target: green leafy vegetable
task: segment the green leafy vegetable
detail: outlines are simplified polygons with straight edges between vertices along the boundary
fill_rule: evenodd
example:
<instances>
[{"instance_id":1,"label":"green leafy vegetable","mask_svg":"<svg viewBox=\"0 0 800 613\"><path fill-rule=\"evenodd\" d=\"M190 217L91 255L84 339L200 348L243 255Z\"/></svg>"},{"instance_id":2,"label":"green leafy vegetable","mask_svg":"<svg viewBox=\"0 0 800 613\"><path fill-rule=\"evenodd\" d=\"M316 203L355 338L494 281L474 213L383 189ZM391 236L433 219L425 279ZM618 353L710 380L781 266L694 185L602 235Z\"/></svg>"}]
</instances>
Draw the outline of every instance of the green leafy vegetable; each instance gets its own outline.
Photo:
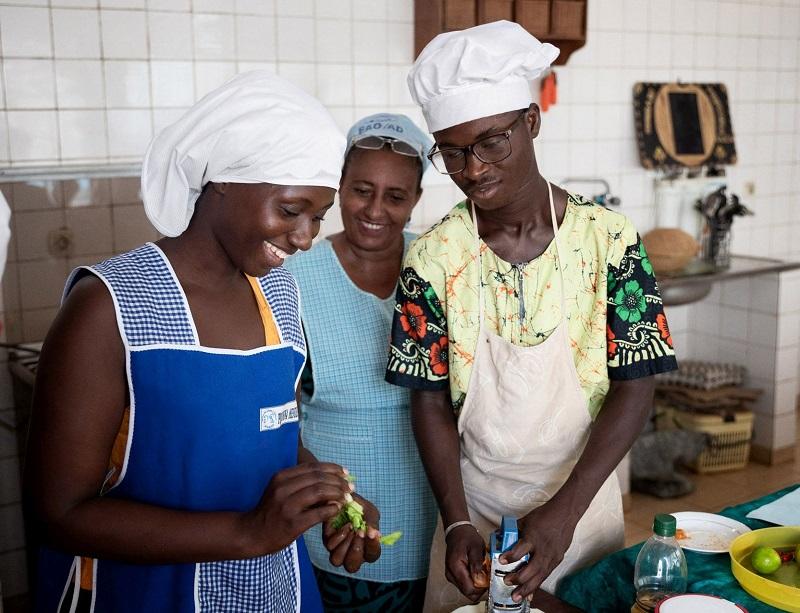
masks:
<instances>
[{"instance_id":1,"label":"green leafy vegetable","mask_svg":"<svg viewBox=\"0 0 800 613\"><path fill-rule=\"evenodd\" d=\"M354 500L345 503L345 504L337 515L332 521L332 526L336 531L348 523L350 523L354 531L362 530L366 531L367 527L363 513L363 506Z\"/></svg>"},{"instance_id":2,"label":"green leafy vegetable","mask_svg":"<svg viewBox=\"0 0 800 613\"><path fill-rule=\"evenodd\" d=\"M400 539L402 535L402 531L396 531L381 537L380 541L381 545L392 546Z\"/></svg>"},{"instance_id":3,"label":"green leafy vegetable","mask_svg":"<svg viewBox=\"0 0 800 613\"><path fill-rule=\"evenodd\" d=\"M337 515L333 519L331 523L334 530L339 530L347 524L351 524L353 530L357 532L361 530L366 532L368 527L364 517L364 511L363 506L351 498L345 504ZM387 546L392 546L402 537L402 531L396 531L381 537L380 544ZM346 479L350 482L354 482L356 479L354 475L347 474Z\"/></svg>"}]
</instances>

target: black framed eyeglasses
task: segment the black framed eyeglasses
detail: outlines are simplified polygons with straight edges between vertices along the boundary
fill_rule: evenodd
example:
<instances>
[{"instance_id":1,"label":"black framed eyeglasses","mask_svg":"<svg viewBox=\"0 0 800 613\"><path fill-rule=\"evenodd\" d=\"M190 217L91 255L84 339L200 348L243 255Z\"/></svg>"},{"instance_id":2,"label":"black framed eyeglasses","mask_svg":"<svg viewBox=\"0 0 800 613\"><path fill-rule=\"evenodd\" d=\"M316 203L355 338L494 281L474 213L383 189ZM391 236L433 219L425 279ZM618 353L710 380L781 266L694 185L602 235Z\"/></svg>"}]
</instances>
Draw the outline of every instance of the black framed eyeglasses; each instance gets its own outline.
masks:
<instances>
[{"instance_id":1,"label":"black framed eyeglasses","mask_svg":"<svg viewBox=\"0 0 800 613\"><path fill-rule=\"evenodd\" d=\"M485 136L468 146L460 147L446 147L438 150L436 144L427 155L437 171L443 174L450 175L463 171L466 167L467 154L471 153L480 161L489 164L497 163L509 157L512 152L510 137L518 121L527 113L528 109L523 109L505 131Z\"/></svg>"},{"instance_id":2,"label":"black framed eyeglasses","mask_svg":"<svg viewBox=\"0 0 800 613\"><path fill-rule=\"evenodd\" d=\"M410 157L421 157L423 152L414 148L413 146L406 142L388 137L375 135L372 135L352 140L352 146L363 149L372 150L379 150L388 144L393 152Z\"/></svg>"}]
</instances>

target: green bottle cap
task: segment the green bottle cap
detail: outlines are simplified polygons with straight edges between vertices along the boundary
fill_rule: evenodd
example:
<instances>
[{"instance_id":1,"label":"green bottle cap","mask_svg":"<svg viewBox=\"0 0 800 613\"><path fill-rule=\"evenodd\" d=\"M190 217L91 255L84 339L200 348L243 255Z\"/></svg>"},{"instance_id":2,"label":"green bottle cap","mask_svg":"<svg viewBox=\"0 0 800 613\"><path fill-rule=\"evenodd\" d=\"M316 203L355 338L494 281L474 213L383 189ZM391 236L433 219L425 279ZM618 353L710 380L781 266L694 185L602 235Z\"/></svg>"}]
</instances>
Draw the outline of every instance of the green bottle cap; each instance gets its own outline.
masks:
<instances>
[{"instance_id":1,"label":"green bottle cap","mask_svg":"<svg viewBox=\"0 0 800 613\"><path fill-rule=\"evenodd\" d=\"M675 517L669 514L657 514L654 519L653 528L654 533L660 536L670 537L675 535L676 531L676 521Z\"/></svg>"}]
</instances>

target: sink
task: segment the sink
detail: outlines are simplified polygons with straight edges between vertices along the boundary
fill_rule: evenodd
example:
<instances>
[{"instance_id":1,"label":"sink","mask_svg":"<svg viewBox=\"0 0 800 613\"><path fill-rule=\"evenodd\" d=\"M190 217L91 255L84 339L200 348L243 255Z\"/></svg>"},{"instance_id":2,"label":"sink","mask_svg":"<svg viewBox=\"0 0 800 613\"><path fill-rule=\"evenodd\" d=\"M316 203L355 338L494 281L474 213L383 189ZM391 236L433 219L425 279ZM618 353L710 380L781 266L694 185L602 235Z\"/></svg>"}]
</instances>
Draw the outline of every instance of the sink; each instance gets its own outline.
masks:
<instances>
[{"instance_id":1,"label":"sink","mask_svg":"<svg viewBox=\"0 0 800 613\"><path fill-rule=\"evenodd\" d=\"M698 282L694 281L690 283L673 283L660 288L662 300L665 306L674 306L686 304L702 300L711 292L713 281Z\"/></svg>"},{"instance_id":2,"label":"sink","mask_svg":"<svg viewBox=\"0 0 800 613\"><path fill-rule=\"evenodd\" d=\"M664 305L682 305L701 300L711 292L713 282L712 278L702 279L703 274L707 276L717 271L712 264L699 258L691 261L680 271L656 272L659 280L659 288Z\"/></svg>"},{"instance_id":3,"label":"sink","mask_svg":"<svg viewBox=\"0 0 800 613\"><path fill-rule=\"evenodd\" d=\"M680 305L702 300L710 293L714 283L733 279L765 274L776 273L800 268L800 262L785 261L749 256L740 256L732 255L730 266L723 268L718 268L703 260L697 259L689 263L681 272L660 272L656 270L662 300L665 305Z\"/></svg>"}]
</instances>

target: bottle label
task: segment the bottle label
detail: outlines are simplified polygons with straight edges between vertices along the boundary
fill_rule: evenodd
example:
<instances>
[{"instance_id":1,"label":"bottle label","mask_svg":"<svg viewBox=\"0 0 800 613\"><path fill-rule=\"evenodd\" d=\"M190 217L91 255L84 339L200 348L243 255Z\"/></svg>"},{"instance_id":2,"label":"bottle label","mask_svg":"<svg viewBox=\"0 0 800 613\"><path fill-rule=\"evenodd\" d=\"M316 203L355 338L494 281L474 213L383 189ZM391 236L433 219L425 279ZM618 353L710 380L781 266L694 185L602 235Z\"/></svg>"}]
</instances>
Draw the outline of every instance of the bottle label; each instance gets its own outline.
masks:
<instances>
[{"instance_id":1,"label":"bottle label","mask_svg":"<svg viewBox=\"0 0 800 613\"><path fill-rule=\"evenodd\" d=\"M526 599L518 603L513 601L512 594L517 587L516 585L507 585L504 580L506 576L517 570L527 563L528 556L525 556L522 560L504 565L500 564L497 557L493 558L491 568L491 580L489 594L488 611L491 613L512 612L519 613L526 613L530 610Z\"/></svg>"}]
</instances>

